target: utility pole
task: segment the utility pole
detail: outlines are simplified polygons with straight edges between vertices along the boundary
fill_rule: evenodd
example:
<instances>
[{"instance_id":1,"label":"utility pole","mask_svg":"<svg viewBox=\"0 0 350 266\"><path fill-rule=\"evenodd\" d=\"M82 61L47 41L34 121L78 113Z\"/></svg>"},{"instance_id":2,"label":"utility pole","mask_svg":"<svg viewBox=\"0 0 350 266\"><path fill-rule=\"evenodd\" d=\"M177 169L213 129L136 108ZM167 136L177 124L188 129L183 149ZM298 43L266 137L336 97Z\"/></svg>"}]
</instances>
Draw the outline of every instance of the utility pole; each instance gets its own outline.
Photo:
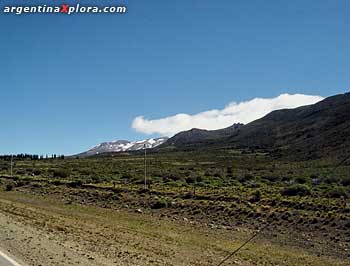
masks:
<instances>
[{"instance_id":1,"label":"utility pole","mask_svg":"<svg viewBox=\"0 0 350 266\"><path fill-rule=\"evenodd\" d=\"M11 161L10 170L11 172L10 173L12 178L13 176L13 155L11 155Z\"/></svg>"},{"instance_id":2,"label":"utility pole","mask_svg":"<svg viewBox=\"0 0 350 266\"><path fill-rule=\"evenodd\" d=\"M147 151L146 152L147 148L145 143L144 146L144 189L147 189L147 163L146 159Z\"/></svg>"}]
</instances>

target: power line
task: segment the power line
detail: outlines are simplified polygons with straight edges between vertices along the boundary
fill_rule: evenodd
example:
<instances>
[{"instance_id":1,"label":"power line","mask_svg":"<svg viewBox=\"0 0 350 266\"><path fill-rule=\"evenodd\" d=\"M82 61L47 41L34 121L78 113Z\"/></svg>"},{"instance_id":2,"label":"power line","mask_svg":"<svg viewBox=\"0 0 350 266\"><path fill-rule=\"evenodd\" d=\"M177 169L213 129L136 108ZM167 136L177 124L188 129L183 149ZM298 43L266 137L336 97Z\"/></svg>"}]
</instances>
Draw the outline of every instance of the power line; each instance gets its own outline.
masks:
<instances>
[{"instance_id":1,"label":"power line","mask_svg":"<svg viewBox=\"0 0 350 266\"><path fill-rule=\"evenodd\" d=\"M349 159L350 159L350 154L346 157L339 163L334 167L332 173L339 167Z\"/></svg>"},{"instance_id":2,"label":"power line","mask_svg":"<svg viewBox=\"0 0 350 266\"><path fill-rule=\"evenodd\" d=\"M228 260L233 256L240 250L245 246L251 241L259 235L265 229L270 225L274 224L272 223L268 223L265 225L248 239L241 245L232 252L221 261L217 266L220 266ZM346 162L346 161L350 159L350 154L347 156L341 161L332 169L332 173L334 173L336 169ZM289 227L295 223L292 223L292 224L287 227ZM282 218L282 215L281 216Z\"/></svg>"},{"instance_id":3,"label":"power line","mask_svg":"<svg viewBox=\"0 0 350 266\"><path fill-rule=\"evenodd\" d=\"M269 226L270 224L268 224L268 223L264 226L254 234L240 246L237 248L230 254L221 261L217 266L219 266L221 265L233 256L241 249L246 245L252 240L260 234L260 232L262 232L265 228Z\"/></svg>"}]
</instances>

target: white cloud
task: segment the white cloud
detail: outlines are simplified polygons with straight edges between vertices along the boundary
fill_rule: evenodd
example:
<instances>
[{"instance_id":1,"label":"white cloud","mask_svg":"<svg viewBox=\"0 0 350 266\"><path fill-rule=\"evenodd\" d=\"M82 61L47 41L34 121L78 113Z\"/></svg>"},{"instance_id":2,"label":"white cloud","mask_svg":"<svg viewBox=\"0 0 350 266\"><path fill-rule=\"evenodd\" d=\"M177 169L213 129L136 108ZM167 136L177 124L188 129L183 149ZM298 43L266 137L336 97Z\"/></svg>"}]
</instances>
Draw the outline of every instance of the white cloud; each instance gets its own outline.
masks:
<instances>
[{"instance_id":1,"label":"white cloud","mask_svg":"<svg viewBox=\"0 0 350 266\"><path fill-rule=\"evenodd\" d=\"M158 119L147 119L142 116L137 117L132 121L132 126L136 131L148 134L158 134L167 136L171 136L181 131L197 128L212 130L224 128L239 122L245 124L262 117L274 110L289 108L294 108L305 105L313 104L323 99L321 96L317 96L298 94L291 95L289 94L283 94L274 98L257 98L247 101L238 103L234 102L229 103L226 107L220 110L215 109L191 115L182 113L167 117Z\"/></svg>"}]
</instances>

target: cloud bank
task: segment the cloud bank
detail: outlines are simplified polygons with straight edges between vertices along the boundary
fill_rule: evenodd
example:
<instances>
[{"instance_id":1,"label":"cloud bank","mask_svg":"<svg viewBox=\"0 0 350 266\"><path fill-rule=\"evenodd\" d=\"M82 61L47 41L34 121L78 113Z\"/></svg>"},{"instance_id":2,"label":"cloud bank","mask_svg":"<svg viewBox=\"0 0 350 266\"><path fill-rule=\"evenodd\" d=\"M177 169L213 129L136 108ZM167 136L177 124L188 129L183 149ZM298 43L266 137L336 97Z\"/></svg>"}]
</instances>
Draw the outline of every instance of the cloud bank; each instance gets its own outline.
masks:
<instances>
[{"instance_id":1,"label":"cloud bank","mask_svg":"<svg viewBox=\"0 0 350 266\"><path fill-rule=\"evenodd\" d=\"M300 106L313 104L325 98L311 95L295 94L281 94L280 96L273 98L257 98L247 101L236 103L238 102L232 102L222 109L216 109L202 112L192 115L181 113L171 116L158 119L148 119L141 116L135 118L132 123L132 128L139 132L147 134L159 134L165 136L172 136L176 133L194 128L196 128L212 130L224 128L239 122L245 124L262 117L274 110L289 108L295 108Z\"/></svg>"}]
</instances>

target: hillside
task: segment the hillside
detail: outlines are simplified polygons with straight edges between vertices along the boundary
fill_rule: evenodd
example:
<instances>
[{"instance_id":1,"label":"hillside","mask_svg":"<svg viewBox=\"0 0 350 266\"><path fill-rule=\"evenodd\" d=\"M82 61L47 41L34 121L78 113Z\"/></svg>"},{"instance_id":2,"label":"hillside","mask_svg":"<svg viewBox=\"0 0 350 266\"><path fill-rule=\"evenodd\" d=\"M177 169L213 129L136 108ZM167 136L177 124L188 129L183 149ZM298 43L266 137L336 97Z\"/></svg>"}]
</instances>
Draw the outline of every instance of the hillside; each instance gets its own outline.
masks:
<instances>
[{"instance_id":1,"label":"hillside","mask_svg":"<svg viewBox=\"0 0 350 266\"><path fill-rule=\"evenodd\" d=\"M243 127L232 136L224 141L230 146L242 148L253 148L293 152L292 154L304 157L322 157L337 153L342 153L349 150L350 144L350 93L330 97L313 105L300 107L295 109L280 110L272 112L264 117L260 119L250 123Z\"/></svg>"},{"instance_id":2,"label":"hillside","mask_svg":"<svg viewBox=\"0 0 350 266\"><path fill-rule=\"evenodd\" d=\"M234 124L231 126L223 129L215 130L206 130L194 128L190 130L178 133L167 141L165 145L174 145L178 146L181 145L201 142L205 141L218 139L231 136L241 127L243 126L243 124L237 123L238 124Z\"/></svg>"},{"instance_id":3,"label":"hillside","mask_svg":"<svg viewBox=\"0 0 350 266\"><path fill-rule=\"evenodd\" d=\"M211 131L195 130L202 134L194 134L192 130L180 133L169 139L165 145L171 145L179 149L190 149L204 148L208 149L217 148L231 148L267 150L277 155L285 155L303 158L316 158L346 153L350 150L350 93L347 93L330 97L313 105L299 107L294 109L286 109L274 111L262 118L240 127L230 132L229 136L224 134L215 138L209 138L205 137L220 131ZM192 138L183 138L183 136L192 136Z\"/></svg>"}]
</instances>

